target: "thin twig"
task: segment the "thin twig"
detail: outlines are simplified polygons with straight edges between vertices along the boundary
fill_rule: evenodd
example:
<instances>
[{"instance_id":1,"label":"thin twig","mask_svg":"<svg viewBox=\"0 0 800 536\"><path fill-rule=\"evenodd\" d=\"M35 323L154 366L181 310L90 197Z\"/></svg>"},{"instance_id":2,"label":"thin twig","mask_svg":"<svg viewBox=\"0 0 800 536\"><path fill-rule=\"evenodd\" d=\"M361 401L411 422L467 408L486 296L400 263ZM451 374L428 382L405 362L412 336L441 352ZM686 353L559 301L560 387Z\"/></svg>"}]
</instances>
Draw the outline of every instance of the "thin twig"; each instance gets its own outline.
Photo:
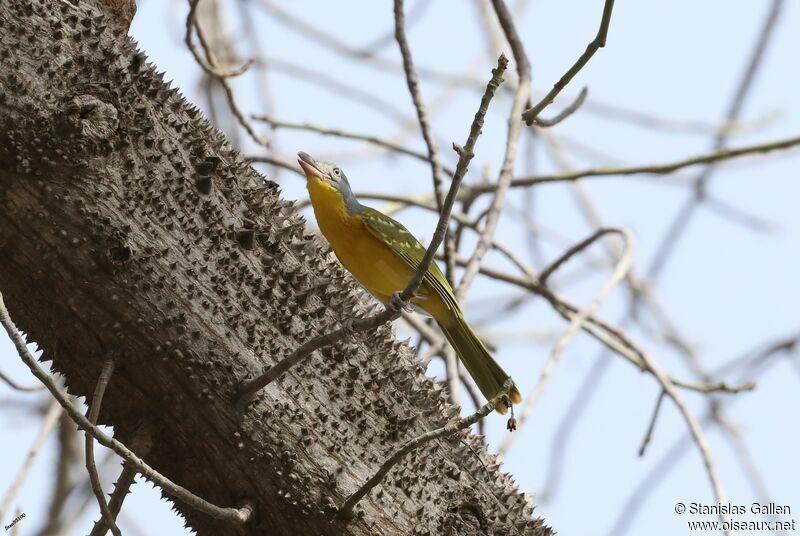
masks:
<instances>
[{"instance_id":1,"label":"thin twig","mask_svg":"<svg viewBox=\"0 0 800 536\"><path fill-rule=\"evenodd\" d=\"M529 125L536 123L541 126L549 126L538 122L538 115L549 105L553 102L555 96L559 94L579 71L585 66L597 50L605 46L609 26L614 2L614 0L605 0L600 25L597 33L595 37L588 45L585 51L563 76L555 83L553 88L548 93L540 102L527 110L522 115L522 119Z\"/></svg>"},{"instance_id":2,"label":"thin twig","mask_svg":"<svg viewBox=\"0 0 800 536\"><path fill-rule=\"evenodd\" d=\"M15 390L23 392L30 392L41 391L44 389L42 385L30 386L24 386L17 383L11 378L1 371L0 372L0 381L2 381L10 387Z\"/></svg>"},{"instance_id":3,"label":"thin twig","mask_svg":"<svg viewBox=\"0 0 800 536\"><path fill-rule=\"evenodd\" d=\"M293 172L299 176L303 176L302 171L296 163L297 162L272 154L266 154L262 155L249 155L243 156L243 159L252 163L263 163L272 165Z\"/></svg>"},{"instance_id":4,"label":"thin twig","mask_svg":"<svg viewBox=\"0 0 800 536\"><path fill-rule=\"evenodd\" d=\"M351 46L323 27L310 25L303 18L295 16L279 7L276 3L261 0L261 4L265 7L285 26L293 29L333 51L359 61L368 60L365 64L379 69L385 72L398 73L402 67L396 62L376 57L377 45L383 46L395 38L391 32L375 40L375 43L359 47ZM743 131L743 126L737 121L725 123L719 125L689 120L679 120L652 115L647 113L592 100L586 102L584 109L596 115L644 127L661 129L668 132L681 131L693 134L726 131L739 133ZM480 91L483 87L483 81L473 76L441 72L427 67L420 67L417 72L421 78L434 83L452 86L460 86ZM417 20L422 11L432 3L422 0L414 5L408 12L406 27L413 20ZM290 71L285 62L275 61L277 68ZM770 120L770 117L760 118L755 126ZM519 17L520 9L515 5L515 17ZM493 43L491 50L498 49L499 43ZM559 93L554 100L557 101L563 96ZM480 2L481 8L487 4ZM323 81L323 87L329 84Z\"/></svg>"},{"instance_id":5,"label":"thin twig","mask_svg":"<svg viewBox=\"0 0 800 536\"><path fill-rule=\"evenodd\" d=\"M616 228L600 228L590 236L569 248L558 258L540 273L539 278L539 284L543 285L547 284L549 277L565 263L571 259L575 255L588 247L601 237L608 234L618 234L622 232Z\"/></svg>"},{"instance_id":6,"label":"thin twig","mask_svg":"<svg viewBox=\"0 0 800 536\"><path fill-rule=\"evenodd\" d=\"M541 127L551 127L556 125L564 120L577 111L584 103L588 94L588 87L583 87L573 102L551 119L545 119L540 117L535 120L536 124Z\"/></svg>"},{"instance_id":7,"label":"thin twig","mask_svg":"<svg viewBox=\"0 0 800 536\"><path fill-rule=\"evenodd\" d=\"M656 315L665 327L666 332L665 336L678 350L690 358L690 365L697 365L692 367L706 383L711 383L711 377L702 370L693 358L693 353L688 345L681 341L668 320L664 318L657 303L653 299L652 293L648 291L647 285L642 283L632 270L627 279L633 295L637 298L644 296L652 307ZM603 225L598 215L586 195L582 191L580 183L571 184L577 196L578 203L591 223L599 226ZM664 395L662 394L657 405L646 436L639 455L643 454L647 444L650 440ZM568 165L560 152L556 152L556 158ZM609 361L601 359L598 363L604 364L601 368L605 369L605 364ZM715 403L717 399L711 399L711 404ZM631 317L630 311L626 319ZM594 376L591 381L595 381Z\"/></svg>"},{"instance_id":8,"label":"thin twig","mask_svg":"<svg viewBox=\"0 0 800 536\"><path fill-rule=\"evenodd\" d=\"M186 21L186 28L185 41L190 51L201 68L214 78L224 79L239 76L244 73L253 62L247 62L238 68L227 71L219 68L218 63L201 27L199 25L196 19L196 11L200 0L189 0L189 5L190 9ZM205 54L205 60L200 54L191 39L193 27L196 31L201 45Z\"/></svg>"},{"instance_id":9,"label":"thin twig","mask_svg":"<svg viewBox=\"0 0 800 536\"><path fill-rule=\"evenodd\" d=\"M115 517L110 510L104 494L95 463L93 439L92 435L87 431L85 435L85 463L88 472L92 490L97 500L102 515L114 536L121 536L121 532L115 522ZM105 360L100 372L88 412L88 420L92 425L96 425L105 391L115 368L115 359L113 355Z\"/></svg>"},{"instance_id":10,"label":"thin twig","mask_svg":"<svg viewBox=\"0 0 800 536\"><path fill-rule=\"evenodd\" d=\"M599 230L590 237L593 240L584 240L575 247L569 249L568 254L564 256L555 263L556 267L560 266L570 258L606 234L611 233L618 234L623 238L624 246L618 262L612 274L601 288L592 302L584 309L572 316L569 326L552 350L548 360L531 395L526 398L525 405L519 413L518 422L518 429L524 425L535 404L540 397L548 381L564 350L571 340L584 325L589 317L594 313L619 282L625 277L631 266L633 254L633 237L627 229L608 228ZM513 436L509 435L505 437L498 451L498 456L504 457L517 435ZM551 269L548 274L552 273Z\"/></svg>"},{"instance_id":11,"label":"thin twig","mask_svg":"<svg viewBox=\"0 0 800 536\"><path fill-rule=\"evenodd\" d=\"M252 65L252 61L247 62L237 69L230 71L222 71L218 66L213 53L208 44L202 28L196 19L196 9L200 0L188 0L190 8L185 25L186 29L184 41L200 67L210 76L217 80L225 93L229 104L230 110L247 133L257 144L269 147L269 141L258 134L246 118L236 102L229 79L242 74ZM193 28L205 53L205 60L196 47L192 38Z\"/></svg>"},{"instance_id":12,"label":"thin twig","mask_svg":"<svg viewBox=\"0 0 800 536\"><path fill-rule=\"evenodd\" d=\"M503 0L492 0L492 5L512 51L516 65L519 81L515 91L509 120L503 161L495 187L493 188L494 196L489 207L484 227L474 251L468 262L456 291L456 296L459 301L464 299L486 253L493 237L505 199L506 192L511 182L522 129L518 117L529 98L531 83L530 75L531 68L521 40L514 25L513 18Z\"/></svg>"},{"instance_id":13,"label":"thin twig","mask_svg":"<svg viewBox=\"0 0 800 536\"><path fill-rule=\"evenodd\" d=\"M379 484L390 470L407 454L422 445L432 440L446 436L469 427L491 413L499 404L504 403L506 392L511 386L511 380L506 380L503 392L481 407L476 413L440 428L427 432L408 441L384 462L376 473L368 480L342 504L337 515L346 519L352 516L354 506L368 493Z\"/></svg>"},{"instance_id":14,"label":"thin twig","mask_svg":"<svg viewBox=\"0 0 800 536\"><path fill-rule=\"evenodd\" d=\"M643 352L641 359L647 368L657 379L665 393L674 403L683 417L702 458L717 504L722 504L726 502L725 493L716 470L716 465L709 446L699 423L675 388L673 382L647 354ZM720 512L720 518L724 523L727 517Z\"/></svg>"},{"instance_id":15,"label":"thin twig","mask_svg":"<svg viewBox=\"0 0 800 536\"><path fill-rule=\"evenodd\" d=\"M399 123L404 124L409 120L408 116L391 102L377 95L371 91L353 84L346 83L341 77L331 76L323 72L311 69L305 65L293 63L276 57L269 57L264 60L269 68L312 84L317 88L330 93L338 98L347 99L362 106L368 107Z\"/></svg>"},{"instance_id":16,"label":"thin twig","mask_svg":"<svg viewBox=\"0 0 800 536\"><path fill-rule=\"evenodd\" d=\"M401 53L406 81L416 112L421 132L428 151L428 161L431 167L432 178L437 209L441 213L445 195L444 191L443 168L439 156L438 146L429 121L426 107L420 92L419 83L412 56L405 32L404 0L394 0L395 37ZM454 269L452 237L449 233L445 232L444 240L445 272L448 282L453 285ZM457 386L457 378L449 378L451 387ZM457 393L451 393L451 397L457 403Z\"/></svg>"},{"instance_id":17,"label":"thin twig","mask_svg":"<svg viewBox=\"0 0 800 536\"><path fill-rule=\"evenodd\" d=\"M444 201L444 190L442 174L442 168L438 155L438 147L429 122L425 104L420 94L418 77L414 65L410 49L405 33L404 0L394 0L394 11L395 37L401 53L407 85L415 108L420 128L428 150L428 157L431 167L437 209L441 212Z\"/></svg>"},{"instance_id":18,"label":"thin twig","mask_svg":"<svg viewBox=\"0 0 800 536\"><path fill-rule=\"evenodd\" d=\"M688 451L692 443L692 435L688 430L685 435L674 442L671 447L667 449L659 461L655 463L647 474L643 477L639 483L631 492L620 511L616 521L609 532L609 536L618 536L626 533L645 499L651 495L667 475L672 474L671 470L682 458ZM724 420L717 420L714 415L731 401L720 400L709 409L700 421L702 426L716 425L724 427ZM741 363L741 358L735 358L730 362L720 367L711 374L715 376L728 373L732 370L729 365L733 363ZM746 371L743 376L749 376L753 371ZM746 354L751 355L752 351ZM761 354L760 350L757 354Z\"/></svg>"},{"instance_id":19,"label":"thin twig","mask_svg":"<svg viewBox=\"0 0 800 536\"><path fill-rule=\"evenodd\" d=\"M78 426L90 433L99 443L115 452L120 456L135 465L140 473L162 488L165 492L189 506L214 518L244 525L254 514L254 505L247 501L241 508L222 508L203 499L176 484L148 465L120 442L108 436L93 424L76 408L71 404L57 386L54 381L38 364L35 357L30 353L16 327L10 317L0 292L0 321L14 344L22 360L45 386Z\"/></svg>"},{"instance_id":20,"label":"thin twig","mask_svg":"<svg viewBox=\"0 0 800 536\"><path fill-rule=\"evenodd\" d=\"M50 503L47 510L46 523L39 531L38 535L70 534L69 525L66 518L67 504L72 493L76 491L78 483L74 477L74 469L80 462L82 455L81 446L78 440L78 430L66 412L62 411L58 427L58 451L52 479L52 489ZM84 510L83 506L70 509L70 514L73 515ZM88 479L81 482L81 487L89 488ZM74 396L69 400L75 400Z\"/></svg>"},{"instance_id":21,"label":"thin twig","mask_svg":"<svg viewBox=\"0 0 800 536\"><path fill-rule=\"evenodd\" d=\"M653 411L652 416L638 453L639 457L643 457L647 447L651 441L657 419L659 415L663 400L665 398L666 392L662 389L657 400Z\"/></svg>"},{"instance_id":22,"label":"thin twig","mask_svg":"<svg viewBox=\"0 0 800 536\"><path fill-rule=\"evenodd\" d=\"M39 432L34 441L22 466L6 492L0 505L0 519L4 519L5 515L35 462L44 444L58 421L62 411L58 404L55 401L50 404L46 413ZM3 309L4 307L1 293L0 295L0 320L3 320Z\"/></svg>"},{"instance_id":23,"label":"thin twig","mask_svg":"<svg viewBox=\"0 0 800 536\"><path fill-rule=\"evenodd\" d=\"M583 325L582 329L615 353L621 356L641 370L645 370L639 356L645 351L622 330L591 314ZM481 266L480 273L489 277L532 291L546 299L563 318L570 322L579 309L574 305L548 288L539 284L535 279L518 277L487 266ZM755 385L753 382L731 385L725 382L703 383L696 383L675 378L670 378L673 384L683 388L701 393L721 392L733 394L754 389ZM467 261L462 258L457 258L457 265L466 266Z\"/></svg>"},{"instance_id":24,"label":"thin twig","mask_svg":"<svg viewBox=\"0 0 800 536\"><path fill-rule=\"evenodd\" d=\"M491 246L518 267L525 277L520 277L483 265L478 272L483 275L541 295L569 322L579 309L559 295L540 283L539 279L511 249L494 239ZM642 370L642 364L638 356L643 350L626 334L619 328L610 324L603 320L592 315L581 328L609 349L618 354ZM729 386L726 382L695 383L675 378L670 378L676 386L702 393L721 392L732 394L751 390L756 386L751 382ZM368 198L399 202L432 211L436 211L432 205L411 197L379 193L359 193L358 198ZM470 229L475 229L478 225L466 215L460 212L452 212L452 218ZM456 265L467 266L468 260L456 257Z\"/></svg>"},{"instance_id":25,"label":"thin twig","mask_svg":"<svg viewBox=\"0 0 800 536\"><path fill-rule=\"evenodd\" d=\"M435 231L425 254L413 276L404 290L397 295L383 311L370 317L351 320L343 327L305 342L292 353L255 379L247 382L241 387L237 407L241 410L252 401L255 394L286 371L309 356L316 350L334 343L353 333L377 328L381 325L400 316L404 304L413 297L430 265L447 229L451 212L461 183L474 153L474 148L481 131L486 113L496 90L502 82L502 76L507 67L508 61L505 56L501 55L490 79L473 120L468 138L463 148L454 143L453 148L459 155L456 171L447 194Z\"/></svg>"},{"instance_id":26,"label":"thin twig","mask_svg":"<svg viewBox=\"0 0 800 536\"><path fill-rule=\"evenodd\" d=\"M702 170L694 180L695 194L687 200L677 213L657 247L647 272L651 278L657 277L666 265L692 220L698 206L704 201L708 186L717 168L713 165ZM738 118L752 89L759 70L763 63L783 6L783 0L773 0L772 4L759 32L757 41L749 57L745 68L727 112L725 120L729 122ZM729 136L729 132L721 131L714 138L712 151L723 152Z\"/></svg>"},{"instance_id":27,"label":"thin twig","mask_svg":"<svg viewBox=\"0 0 800 536\"><path fill-rule=\"evenodd\" d=\"M285 121L266 114L260 115L252 115L253 119L266 122L275 129L282 128L297 130L304 130L320 134L355 140L363 141L387 149L396 153L403 154L415 158L424 162L432 162L430 155L408 148L392 141L373 136L350 131L342 129L325 127L309 123L304 123ZM454 170L441 167L450 176L454 175ZM297 170L296 165L292 169ZM252 159L261 157L253 157Z\"/></svg>"},{"instance_id":28,"label":"thin twig","mask_svg":"<svg viewBox=\"0 0 800 536\"><path fill-rule=\"evenodd\" d=\"M736 148L719 150L709 153L669 163L624 167L606 167L581 170L545 175L535 175L516 178L511 182L510 187L526 187L544 183L570 181L591 177L622 176L641 174L663 175L691 166L719 162L750 155L767 153L775 151L789 149L800 145L800 136ZM494 191L495 185L476 185L465 189L464 195L475 195Z\"/></svg>"},{"instance_id":29,"label":"thin twig","mask_svg":"<svg viewBox=\"0 0 800 536\"><path fill-rule=\"evenodd\" d=\"M128 461L125 460L121 471L108 504L113 518L116 519L120 512L124 501L131 487L135 481L135 477L137 473L136 467ZM149 427L143 424L136 432L130 444L131 450L144 457L148 454L152 446L152 439ZM95 524L89 536L104 536L109 528L104 517L101 517Z\"/></svg>"}]
</instances>

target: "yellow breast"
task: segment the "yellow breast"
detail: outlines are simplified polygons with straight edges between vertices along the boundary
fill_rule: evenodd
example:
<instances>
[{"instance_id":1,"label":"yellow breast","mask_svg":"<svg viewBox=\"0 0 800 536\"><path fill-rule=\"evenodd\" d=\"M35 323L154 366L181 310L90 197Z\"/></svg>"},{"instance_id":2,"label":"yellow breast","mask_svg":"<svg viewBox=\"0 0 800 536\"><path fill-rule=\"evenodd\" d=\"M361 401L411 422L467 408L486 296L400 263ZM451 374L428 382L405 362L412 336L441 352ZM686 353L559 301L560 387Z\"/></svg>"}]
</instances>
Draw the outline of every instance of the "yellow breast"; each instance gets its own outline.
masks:
<instances>
[{"instance_id":1,"label":"yellow breast","mask_svg":"<svg viewBox=\"0 0 800 536\"><path fill-rule=\"evenodd\" d=\"M361 219L361 215L349 215L342 198L337 190L319 179L311 178L307 183L311 201L320 230L330 244L337 257L347 270L375 297L386 304L393 293L404 289L412 275L412 269L384 243L368 231Z\"/></svg>"}]
</instances>

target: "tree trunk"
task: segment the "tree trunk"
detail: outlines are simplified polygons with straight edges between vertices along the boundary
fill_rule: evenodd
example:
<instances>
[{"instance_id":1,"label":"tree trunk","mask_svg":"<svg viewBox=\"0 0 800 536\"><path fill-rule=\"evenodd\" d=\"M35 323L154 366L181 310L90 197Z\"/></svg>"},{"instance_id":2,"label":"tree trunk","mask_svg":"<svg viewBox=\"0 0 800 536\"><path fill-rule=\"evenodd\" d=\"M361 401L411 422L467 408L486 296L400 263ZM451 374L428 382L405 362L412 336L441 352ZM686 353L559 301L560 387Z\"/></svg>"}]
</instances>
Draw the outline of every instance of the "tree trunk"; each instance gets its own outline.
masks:
<instances>
[{"instance_id":1,"label":"tree trunk","mask_svg":"<svg viewBox=\"0 0 800 536\"><path fill-rule=\"evenodd\" d=\"M531 505L472 435L465 439L486 462L487 470L459 437L433 442L410 454L357 508L359 515L347 523L335 520L335 509L407 439L443 424L456 414L406 345L395 341L388 326L320 351L264 390L243 415L236 414L236 387L311 338L373 308L329 254L328 248L305 228L292 203L280 199L277 186L253 171L193 107L164 83L103 3L81 0L77 7L64 0L0 0L0 287L14 319L66 379L70 394L90 397L104 359L115 354L119 361L103 402L100 422L114 427L116 437L127 443L143 427L151 432L153 446L145 460L174 481L219 506L235 506L247 498L255 504L256 518L238 529L175 503L175 507L199 535L258 534L295 535L336 534L550 534L539 519L531 518Z\"/></svg>"}]
</instances>

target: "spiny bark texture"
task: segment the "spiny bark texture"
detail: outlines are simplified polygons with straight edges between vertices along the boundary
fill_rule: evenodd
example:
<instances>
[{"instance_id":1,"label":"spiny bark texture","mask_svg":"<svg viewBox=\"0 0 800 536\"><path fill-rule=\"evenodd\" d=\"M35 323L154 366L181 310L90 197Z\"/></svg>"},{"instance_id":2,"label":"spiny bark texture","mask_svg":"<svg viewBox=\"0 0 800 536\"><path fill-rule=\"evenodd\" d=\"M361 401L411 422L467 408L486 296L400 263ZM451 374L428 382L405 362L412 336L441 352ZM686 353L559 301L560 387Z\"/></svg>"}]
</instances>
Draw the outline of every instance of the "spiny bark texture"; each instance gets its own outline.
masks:
<instances>
[{"instance_id":1,"label":"spiny bark texture","mask_svg":"<svg viewBox=\"0 0 800 536\"><path fill-rule=\"evenodd\" d=\"M90 397L105 357L115 351L119 363L105 395L99 422L114 426L116 436L127 443L143 425L151 430L153 446L145 460L178 483L220 506L235 506L245 498L255 502L257 519L238 529L176 504L189 525L201 535L256 534L295 535L336 534L550 534L531 514L531 506L473 436L465 440L484 458L488 471L458 438L433 442L413 453L358 507L359 515L348 523L335 521L334 511L404 440L439 426L456 414L407 347L393 338L390 327L323 350L267 388L242 416L233 409L237 386L308 339L338 325L345 318L371 310L363 295L299 218L291 202L281 200L277 186L254 172L198 112L164 82L101 4L81 0L77 8L55 0L0 0L0 286L15 320L66 379L70 393Z\"/></svg>"}]
</instances>

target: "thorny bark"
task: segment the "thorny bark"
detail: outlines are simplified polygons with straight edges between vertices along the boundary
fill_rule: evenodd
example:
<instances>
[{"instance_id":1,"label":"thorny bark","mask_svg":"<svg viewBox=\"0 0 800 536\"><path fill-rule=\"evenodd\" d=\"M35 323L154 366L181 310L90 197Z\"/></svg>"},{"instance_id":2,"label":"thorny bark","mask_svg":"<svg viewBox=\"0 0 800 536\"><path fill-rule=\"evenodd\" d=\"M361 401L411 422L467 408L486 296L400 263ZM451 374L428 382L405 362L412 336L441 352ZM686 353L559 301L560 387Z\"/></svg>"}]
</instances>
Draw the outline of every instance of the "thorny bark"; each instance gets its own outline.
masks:
<instances>
[{"instance_id":1,"label":"thorny bark","mask_svg":"<svg viewBox=\"0 0 800 536\"><path fill-rule=\"evenodd\" d=\"M474 437L455 436L427 444L401 462L371 496L358 504L360 515L347 523L335 521L334 510L406 440L442 425L456 414L406 346L395 341L388 327L322 351L264 390L243 416L233 411L236 386L311 338L355 314L364 315L370 310L356 288L272 184L251 170L199 114L168 86L126 37L104 1L0 0L0 287L15 321L44 351L43 359L64 375L70 394L91 397L104 359L112 349L120 353L118 367L109 384L98 422L114 426L116 438L128 443L143 425L152 430L152 447L144 459L173 480L215 504L233 507L246 498L255 503L256 519L238 529L174 504L197 534L550 534L539 519L531 518L531 506Z\"/></svg>"}]
</instances>

